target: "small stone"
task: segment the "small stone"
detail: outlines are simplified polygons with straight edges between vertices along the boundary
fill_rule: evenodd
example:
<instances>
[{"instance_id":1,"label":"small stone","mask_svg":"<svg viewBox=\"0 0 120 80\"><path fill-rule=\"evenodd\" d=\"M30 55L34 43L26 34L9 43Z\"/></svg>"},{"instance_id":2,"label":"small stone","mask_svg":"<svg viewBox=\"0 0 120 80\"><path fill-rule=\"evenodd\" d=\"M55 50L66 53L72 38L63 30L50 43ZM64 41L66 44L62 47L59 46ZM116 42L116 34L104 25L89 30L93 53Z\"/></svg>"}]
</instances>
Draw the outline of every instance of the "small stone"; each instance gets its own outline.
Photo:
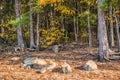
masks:
<instances>
[{"instance_id":1,"label":"small stone","mask_svg":"<svg viewBox=\"0 0 120 80\"><path fill-rule=\"evenodd\" d=\"M12 61L16 61L20 59L20 57L15 57L11 58Z\"/></svg>"},{"instance_id":2,"label":"small stone","mask_svg":"<svg viewBox=\"0 0 120 80\"><path fill-rule=\"evenodd\" d=\"M39 72L42 74L46 72L46 67L41 67L43 68L39 69L38 73Z\"/></svg>"},{"instance_id":3,"label":"small stone","mask_svg":"<svg viewBox=\"0 0 120 80\"><path fill-rule=\"evenodd\" d=\"M89 71L97 70L98 68L97 69L97 64L92 60L88 60L90 61L87 61L85 65L83 67L84 70Z\"/></svg>"},{"instance_id":4,"label":"small stone","mask_svg":"<svg viewBox=\"0 0 120 80\"><path fill-rule=\"evenodd\" d=\"M54 45L52 48L52 50L54 53L58 53L59 46L58 45Z\"/></svg>"},{"instance_id":5,"label":"small stone","mask_svg":"<svg viewBox=\"0 0 120 80\"><path fill-rule=\"evenodd\" d=\"M70 65L65 62L64 63L62 66L62 70L64 74L72 73L72 69L71 69Z\"/></svg>"}]
</instances>

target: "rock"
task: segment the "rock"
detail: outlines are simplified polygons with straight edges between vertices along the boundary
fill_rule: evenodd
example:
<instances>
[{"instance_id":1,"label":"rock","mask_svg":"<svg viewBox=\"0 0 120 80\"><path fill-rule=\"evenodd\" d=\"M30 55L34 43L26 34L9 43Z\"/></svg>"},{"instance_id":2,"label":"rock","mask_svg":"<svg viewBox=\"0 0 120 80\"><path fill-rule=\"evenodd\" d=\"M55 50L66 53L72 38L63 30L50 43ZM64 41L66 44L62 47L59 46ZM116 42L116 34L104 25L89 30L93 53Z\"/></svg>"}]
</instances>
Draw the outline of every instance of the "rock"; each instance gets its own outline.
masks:
<instances>
[{"instance_id":1,"label":"rock","mask_svg":"<svg viewBox=\"0 0 120 80\"><path fill-rule=\"evenodd\" d=\"M54 62L50 64L48 64L47 69L51 71L52 70L58 65Z\"/></svg>"},{"instance_id":2,"label":"rock","mask_svg":"<svg viewBox=\"0 0 120 80\"><path fill-rule=\"evenodd\" d=\"M48 63L43 59L36 58L33 62L34 64L45 65Z\"/></svg>"},{"instance_id":3,"label":"rock","mask_svg":"<svg viewBox=\"0 0 120 80\"><path fill-rule=\"evenodd\" d=\"M30 69L32 68L33 64L21 64L21 68L25 68Z\"/></svg>"},{"instance_id":4,"label":"rock","mask_svg":"<svg viewBox=\"0 0 120 80\"><path fill-rule=\"evenodd\" d=\"M58 53L58 49L59 49L58 45L54 45L52 48L52 50L54 53Z\"/></svg>"},{"instance_id":5,"label":"rock","mask_svg":"<svg viewBox=\"0 0 120 80\"><path fill-rule=\"evenodd\" d=\"M12 56L11 61L16 61L20 60L20 57L13 57Z\"/></svg>"},{"instance_id":6,"label":"rock","mask_svg":"<svg viewBox=\"0 0 120 80\"><path fill-rule=\"evenodd\" d=\"M33 63L32 68L36 69L40 69L44 66L42 66L38 64L34 64Z\"/></svg>"},{"instance_id":7,"label":"rock","mask_svg":"<svg viewBox=\"0 0 120 80\"><path fill-rule=\"evenodd\" d=\"M33 66L34 60L38 57L29 57L31 58L26 58L21 65L21 68L28 68L28 69L32 68L32 64Z\"/></svg>"},{"instance_id":8,"label":"rock","mask_svg":"<svg viewBox=\"0 0 120 80\"><path fill-rule=\"evenodd\" d=\"M62 66L62 72L65 74L72 73L72 69L71 69L70 65L65 62L64 63Z\"/></svg>"},{"instance_id":9,"label":"rock","mask_svg":"<svg viewBox=\"0 0 120 80\"><path fill-rule=\"evenodd\" d=\"M27 58L24 60L24 64L30 64L34 62L34 60L38 57L29 57L31 58Z\"/></svg>"},{"instance_id":10,"label":"rock","mask_svg":"<svg viewBox=\"0 0 120 80\"><path fill-rule=\"evenodd\" d=\"M41 70L40 68L38 72L42 74L46 72L47 71L46 67L42 67Z\"/></svg>"},{"instance_id":11,"label":"rock","mask_svg":"<svg viewBox=\"0 0 120 80\"><path fill-rule=\"evenodd\" d=\"M87 61L83 67L84 70L89 71L97 70L97 68L98 70L97 65L93 60L88 60L90 61Z\"/></svg>"}]
</instances>

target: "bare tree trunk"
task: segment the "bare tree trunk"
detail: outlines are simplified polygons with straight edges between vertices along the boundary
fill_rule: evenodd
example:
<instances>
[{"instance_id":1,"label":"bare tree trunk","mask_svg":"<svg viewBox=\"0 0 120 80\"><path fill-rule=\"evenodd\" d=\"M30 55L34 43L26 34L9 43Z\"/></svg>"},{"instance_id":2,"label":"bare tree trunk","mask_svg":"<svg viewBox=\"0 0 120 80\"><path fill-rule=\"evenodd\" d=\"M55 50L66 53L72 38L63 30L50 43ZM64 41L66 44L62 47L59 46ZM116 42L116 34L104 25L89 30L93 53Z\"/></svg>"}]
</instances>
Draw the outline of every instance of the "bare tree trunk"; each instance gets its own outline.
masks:
<instances>
[{"instance_id":1,"label":"bare tree trunk","mask_svg":"<svg viewBox=\"0 0 120 80\"><path fill-rule=\"evenodd\" d=\"M111 39L110 43L111 41L110 45L111 47L115 46L114 40L114 36L113 32L114 34L113 29L113 23L114 22L110 21L110 41ZM112 20L112 2L110 3L109 12L109 16Z\"/></svg>"},{"instance_id":2,"label":"bare tree trunk","mask_svg":"<svg viewBox=\"0 0 120 80\"><path fill-rule=\"evenodd\" d=\"M33 48L35 48L34 40L34 36L33 38L34 35L33 32L33 24L32 19L33 21L32 16L32 6L30 5L30 46L31 50ZM30 0L30 4L32 2L32 0Z\"/></svg>"},{"instance_id":3,"label":"bare tree trunk","mask_svg":"<svg viewBox=\"0 0 120 80\"><path fill-rule=\"evenodd\" d=\"M79 21L78 17L79 11L79 2L76 2L76 8L77 12L76 23L76 33L79 34ZM78 39L78 36L77 37Z\"/></svg>"},{"instance_id":4,"label":"bare tree trunk","mask_svg":"<svg viewBox=\"0 0 120 80\"><path fill-rule=\"evenodd\" d=\"M3 24L3 10L2 12L3 7L2 4L2 0L0 2L0 24ZM4 27L2 26L0 26L1 28L1 33L2 33L6 32L4 31Z\"/></svg>"},{"instance_id":5,"label":"bare tree trunk","mask_svg":"<svg viewBox=\"0 0 120 80\"><path fill-rule=\"evenodd\" d=\"M78 41L77 37L76 26L76 17L74 15L74 29L75 39L76 43Z\"/></svg>"},{"instance_id":6,"label":"bare tree trunk","mask_svg":"<svg viewBox=\"0 0 120 80\"><path fill-rule=\"evenodd\" d=\"M116 30L118 42L118 50L120 53L120 36L119 33L120 35L119 30L119 24L116 14L114 9L115 18L116 24Z\"/></svg>"},{"instance_id":7,"label":"bare tree trunk","mask_svg":"<svg viewBox=\"0 0 120 80\"><path fill-rule=\"evenodd\" d=\"M104 12L101 8L101 6L104 0L98 0L98 32L99 46L99 51L100 59L98 60L102 61L107 57L109 48L107 35L106 26L104 16Z\"/></svg>"},{"instance_id":8,"label":"bare tree trunk","mask_svg":"<svg viewBox=\"0 0 120 80\"><path fill-rule=\"evenodd\" d=\"M37 33L37 40L36 41L37 51L39 51L39 41L40 43L39 38L39 13L37 13L37 23L36 27Z\"/></svg>"},{"instance_id":9,"label":"bare tree trunk","mask_svg":"<svg viewBox=\"0 0 120 80\"><path fill-rule=\"evenodd\" d=\"M24 44L22 34L22 30L20 26L20 22L17 27L17 36L18 42L18 46L23 47ZM15 0L15 7L16 17L19 21L20 19L20 13L19 0Z\"/></svg>"},{"instance_id":10,"label":"bare tree trunk","mask_svg":"<svg viewBox=\"0 0 120 80\"><path fill-rule=\"evenodd\" d=\"M0 0L0 24L2 24L2 0Z\"/></svg>"},{"instance_id":11,"label":"bare tree trunk","mask_svg":"<svg viewBox=\"0 0 120 80\"><path fill-rule=\"evenodd\" d=\"M61 22L63 29L65 29L64 22L64 17L62 13L61 15L62 17Z\"/></svg>"},{"instance_id":12,"label":"bare tree trunk","mask_svg":"<svg viewBox=\"0 0 120 80\"><path fill-rule=\"evenodd\" d=\"M52 25L53 17L53 10L51 6L50 12L50 16L51 14L50 19L50 25L52 28L53 24Z\"/></svg>"},{"instance_id":13,"label":"bare tree trunk","mask_svg":"<svg viewBox=\"0 0 120 80\"><path fill-rule=\"evenodd\" d=\"M92 45L92 36L91 32L90 19L90 15L88 13L88 26L89 38L89 53L92 53L91 49ZM90 13L90 6L88 6L88 9Z\"/></svg>"}]
</instances>

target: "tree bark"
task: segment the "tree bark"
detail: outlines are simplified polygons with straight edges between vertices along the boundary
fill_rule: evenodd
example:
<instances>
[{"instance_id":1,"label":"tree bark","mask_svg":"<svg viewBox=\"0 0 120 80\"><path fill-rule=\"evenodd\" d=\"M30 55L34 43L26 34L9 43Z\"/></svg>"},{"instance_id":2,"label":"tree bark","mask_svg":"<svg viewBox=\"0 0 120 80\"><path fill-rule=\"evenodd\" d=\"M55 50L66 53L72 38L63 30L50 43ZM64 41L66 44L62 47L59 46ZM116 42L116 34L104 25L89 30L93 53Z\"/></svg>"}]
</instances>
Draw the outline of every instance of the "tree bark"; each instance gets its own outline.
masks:
<instances>
[{"instance_id":1,"label":"tree bark","mask_svg":"<svg viewBox=\"0 0 120 80\"><path fill-rule=\"evenodd\" d=\"M62 28L65 29L64 22L64 18L63 14L61 14L62 18L61 20Z\"/></svg>"},{"instance_id":2,"label":"tree bark","mask_svg":"<svg viewBox=\"0 0 120 80\"><path fill-rule=\"evenodd\" d=\"M115 16L116 26L116 30L118 42L118 50L120 53L120 37L119 33L120 35L119 30L119 24L116 14L114 9L114 14L115 14L114 18Z\"/></svg>"},{"instance_id":3,"label":"tree bark","mask_svg":"<svg viewBox=\"0 0 120 80\"><path fill-rule=\"evenodd\" d=\"M110 23L110 41L111 39L110 43L111 41L110 45L111 47L115 46L114 39L114 37L113 26L113 22L111 20ZM109 12L109 16L112 20L112 2L110 2Z\"/></svg>"},{"instance_id":4,"label":"tree bark","mask_svg":"<svg viewBox=\"0 0 120 80\"><path fill-rule=\"evenodd\" d=\"M18 42L18 46L22 48L24 44L23 40L22 31L20 24L20 22L17 27L17 36ZM20 13L19 0L15 0L15 7L16 17L19 21L20 19Z\"/></svg>"},{"instance_id":5,"label":"tree bark","mask_svg":"<svg viewBox=\"0 0 120 80\"><path fill-rule=\"evenodd\" d=\"M2 0L0 0L0 24L2 24Z\"/></svg>"},{"instance_id":6,"label":"tree bark","mask_svg":"<svg viewBox=\"0 0 120 80\"><path fill-rule=\"evenodd\" d=\"M3 10L2 2L3 4L2 0L0 2L0 24L3 24L3 11L2 8ZM0 26L1 28L1 33L2 33L6 32L4 31L4 27L2 26Z\"/></svg>"},{"instance_id":7,"label":"tree bark","mask_svg":"<svg viewBox=\"0 0 120 80\"><path fill-rule=\"evenodd\" d=\"M39 13L37 13L37 23L36 27L37 33L37 38L36 43L37 51L39 51L39 41L40 43L39 38Z\"/></svg>"},{"instance_id":8,"label":"tree bark","mask_svg":"<svg viewBox=\"0 0 120 80\"><path fill-rule=\"evenodd\" d=\"M89 53L92 53L91 49L92 45L92 36L91 32L90 19L90 15L88 13L88 26L89 38ZM90 6L88 6L88 9L90 13Z\"/></svg>"},{"instance_id":9,"label":"tree bark","mask_svg":"<svg viewBox=\"0 0 120 80\"><path fill-rule=\"evenodd\" d=\"M74 29L75 39L76 43L78 41L77 36L76 25L76 17L74 15Z\"/></svg>"},{"instance_id":10,"label":"tree bark","mask_svg":"<svg viewBox=\"0 0 120 80\"><path fill-rule=\"evenodd\" d=\"M33 24L32 20L33 22L32 13L32 9L31 3L30 5L30 48L32 49L36 48L35 46L34 39L33 28ZM31 0L30 0L30 3L33 1Z\"/></svg>"},{"instance_id":11,"label":"tree bark","mask_svg":"<svg viewBox=\"0 0 120 80\"><path fill-rule=\"evenodd\" d=\"M104 16L104 12L101 7L102 4L104 0L98 0L98 32L99 46L99 51L98 49L100 58L99 60L102 61L109 56L108 55L109 48L107 35L106 26Z\"/></svg>"}]
</instances>

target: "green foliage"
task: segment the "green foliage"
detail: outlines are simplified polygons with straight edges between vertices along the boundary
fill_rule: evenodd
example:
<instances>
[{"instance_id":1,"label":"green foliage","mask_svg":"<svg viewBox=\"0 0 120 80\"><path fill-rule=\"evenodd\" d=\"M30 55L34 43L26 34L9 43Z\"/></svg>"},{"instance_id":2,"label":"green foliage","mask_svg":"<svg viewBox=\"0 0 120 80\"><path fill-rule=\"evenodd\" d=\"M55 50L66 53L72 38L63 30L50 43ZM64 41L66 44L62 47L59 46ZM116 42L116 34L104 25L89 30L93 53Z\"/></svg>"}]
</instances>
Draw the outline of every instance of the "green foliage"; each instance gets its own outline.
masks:
<instances>
[{"instance_id":1,"label":"green foliage","mask_svg":"<svg viewBox=\"0 0 120 80\"><path fill-rule=\"evenodd\" d=\"M29 24L29 19L30 21L29 16L29 12L25 12L27 13L22 14L20 19L17 19L17 18L13 20L12 19L9 23L15 26L20 25L18 24L22 25Z\"/></svg>"},{"instance_id":2,"label":"green foliage","mask_svg":"<svg viewBox=\"0 0 120 80\"><path fill-rule=\"evenodd\" d=\"M59 43L61 39L64 35L64 30L60 30L57 28L53 27L47 30L43 29L40 29L41 36L40 39L41 43L40 41L41 45L41 46L46 47L47 47L53 44L54 43Z\"/></svg>"}]
</instances>

